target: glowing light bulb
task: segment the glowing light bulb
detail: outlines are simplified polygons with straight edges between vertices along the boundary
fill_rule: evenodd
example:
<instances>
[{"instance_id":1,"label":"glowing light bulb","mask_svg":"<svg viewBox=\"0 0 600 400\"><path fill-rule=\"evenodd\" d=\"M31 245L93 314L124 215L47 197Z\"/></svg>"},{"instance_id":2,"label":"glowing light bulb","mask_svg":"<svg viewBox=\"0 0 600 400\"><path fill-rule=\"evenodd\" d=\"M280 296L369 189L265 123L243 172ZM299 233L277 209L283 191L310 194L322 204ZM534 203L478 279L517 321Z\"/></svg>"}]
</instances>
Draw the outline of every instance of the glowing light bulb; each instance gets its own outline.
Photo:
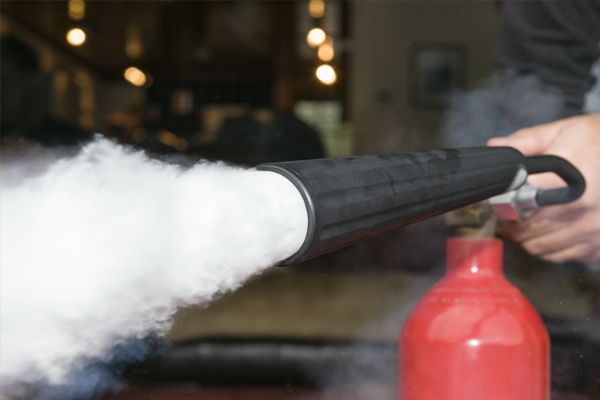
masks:
<instances>
[{"instance_id":1,"label":"glowing light bulb","mask_svg":"<svg viewBox=\"0 0 600 400\"><path fill-rule=\"evenodd\" d=\"M85 4L84 0L69 0L68 5L68 14L71 19L76 20L80 20L84 18L85 16Z\"/></svg>"},{"instance_id":2,"label":"glowing light bulb","mask_svg":"<svg viewBox=\"0 0 600 400\"><path fill-rule=\"evenodd\" d=\"M126 80L133 85L140 87L146 84L147 80L146 74L138 68L133 66L131 66L124 70L123 76Z\"/></svg>"},{"instance_id":3,"label":"glowing light bulb","mask_svg":"<svg viewBox=\"0 0 600 400\"><path fill-rule=\"evenodd\" d=\"M329 62L333 60L335 53L332 40L328 38L323 44L319 46L317 53L319 59L324 62Z\"/></svg>"},{"instance_id":4,"label":"glowing light bulb","mask_svg":"<svg viewBox=\"0 0 600 400\"><path fill-rule=\"evenodd\" d=\"M125 50L125 54L130 58L134 59L138 58L142 55L143 51L142 33L138 25L130 25L126 31Z\"/></svg>"},{"instance_id":5,"label":"glowing light bulb","mask_svg":"<svg viewBox=\"0 0 600 400\"><path fill-rule=\"evenodd\" d=\"M67 43L71 45L76 47L80 46L84 44L87 38L87 36L84 30L80 28L73 28L68 31L66 35L66 39Z\"/></svg>"},{"instance_id":6,"label":"glowing light bulb","mask_svg":"<svg viewBox=\"0 0 600 400\"><path fill-rule=\"evenodd\" d=\"M310 0L308 6L309 11L309 15L313 18L321 18L324 16L325 10L325 1L323 0Z\"/></svg>"},{"instance_id":7,"label":"glowing light bulb","mask_svg":"<svg viewBox=\"0 0 600 400\"><path fill-rule=\"evenodd\" d=\"M326 33L325 32L322 28L315 27L310 30L307 34L306 39L308 45L314 48L319 46L324 43L327 37Z\"/></svg>"},{"instance_id":8,"label":"glowing light bulb","mask_svg":"<svg viewBox=\"0 0 600 400\"><path fill-rule=\"evenodd\" d=\"M333 85L337 80L337 74L335 70L332 66L327 64L324 64L319 66L316 70L316 76L320 82L326 85Z\"/></svg>"}]
</instances>

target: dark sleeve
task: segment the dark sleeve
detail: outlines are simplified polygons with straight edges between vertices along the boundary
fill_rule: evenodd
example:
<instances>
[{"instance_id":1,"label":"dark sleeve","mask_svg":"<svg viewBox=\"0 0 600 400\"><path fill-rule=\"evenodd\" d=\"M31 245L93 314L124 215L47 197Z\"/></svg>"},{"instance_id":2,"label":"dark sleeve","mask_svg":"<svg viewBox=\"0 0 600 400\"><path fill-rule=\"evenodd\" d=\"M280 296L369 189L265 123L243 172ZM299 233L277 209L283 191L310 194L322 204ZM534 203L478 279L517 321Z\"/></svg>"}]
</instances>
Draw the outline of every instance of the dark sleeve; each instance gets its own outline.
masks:
<instances>
[{"instance_id":1,"label":"dark sleeve","mask_svg":"<svg viewBox=\"0 0 600 400\"><path fill-rule=\"evenodd\" d=\"M499 41L496 56L501 67L526 74L535 74L545 83L561 90L565 97L565 105L569 114L581 113L585 94L594 84L595 80L591 73L592 64L600 58L600 0L547 0L545 1L504 1L503 14Z\"/></svg>"}]
</instances>

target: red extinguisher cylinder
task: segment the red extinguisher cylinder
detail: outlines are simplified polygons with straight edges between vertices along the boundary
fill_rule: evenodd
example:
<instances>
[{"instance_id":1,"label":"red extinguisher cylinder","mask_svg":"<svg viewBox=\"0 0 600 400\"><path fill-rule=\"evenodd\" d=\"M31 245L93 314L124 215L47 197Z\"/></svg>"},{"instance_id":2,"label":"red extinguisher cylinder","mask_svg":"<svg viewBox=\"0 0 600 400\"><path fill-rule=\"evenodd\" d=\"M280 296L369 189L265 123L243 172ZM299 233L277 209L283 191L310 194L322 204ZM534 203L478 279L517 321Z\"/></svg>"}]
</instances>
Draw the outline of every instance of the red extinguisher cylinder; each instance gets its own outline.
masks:
<instances>
[{"instance_id":1,"label":"red extinguisher cylinder","mask_svg":"<svg viewBox=\"0 0 600 400\"><path fill-rule=\"evenodd\" d=\"M549 340L547 332L540 317L524 296L504 277L502 260L503 246L502 240L487 238L454 238L447 241L447 270L445 275L425 296L408 317L400 336L399 375L399 400L548 400L550 395L549 380Z\"/></svg>"}]
</instances>

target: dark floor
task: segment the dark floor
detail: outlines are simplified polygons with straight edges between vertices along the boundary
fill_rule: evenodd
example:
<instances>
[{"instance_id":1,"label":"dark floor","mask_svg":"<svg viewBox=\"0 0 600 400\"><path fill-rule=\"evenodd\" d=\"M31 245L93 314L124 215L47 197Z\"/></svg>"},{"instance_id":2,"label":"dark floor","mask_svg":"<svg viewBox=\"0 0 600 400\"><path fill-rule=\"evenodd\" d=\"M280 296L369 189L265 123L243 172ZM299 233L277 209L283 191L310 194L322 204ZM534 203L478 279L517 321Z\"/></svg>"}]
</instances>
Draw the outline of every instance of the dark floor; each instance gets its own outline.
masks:
<instances>
[{"instance_id":1,"label":"dark floor","mask_svg":"<svg viewBox=\"0 0 600 400\"><path fill-rule=\"evenodd\" d=\"M105 397L104 400L347 400L347 393L337 395L329 393L324 394L317 391L303 390L295 390L288 388L263 388L259 389L251 388L240 388L232 389L222 388L200 389L173 389L156 387L152 389L130 389L111 396ZM565 393L555 392L552 395L551 400L593 400L589 396ZM351 400L386 400L365 393L364 397L355 397Z\"/></svg>"}]
</instances>

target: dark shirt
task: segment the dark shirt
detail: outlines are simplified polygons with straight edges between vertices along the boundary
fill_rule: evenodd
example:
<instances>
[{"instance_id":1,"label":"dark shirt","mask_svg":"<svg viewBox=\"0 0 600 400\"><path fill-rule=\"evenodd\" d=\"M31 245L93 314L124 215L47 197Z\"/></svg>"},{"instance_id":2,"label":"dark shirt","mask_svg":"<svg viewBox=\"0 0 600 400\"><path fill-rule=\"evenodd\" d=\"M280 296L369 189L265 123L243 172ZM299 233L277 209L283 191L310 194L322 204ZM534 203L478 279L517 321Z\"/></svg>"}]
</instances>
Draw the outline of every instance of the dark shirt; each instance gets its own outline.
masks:
<instances>
[{"instance_id":1,"label":"dark shirt","mask_svg":"<svg viewBox=\"0 0 600 400\"><path fill-rule=\"evenodd\" d=\"M565 115L579 114L583 108L585 95L595 83L595 78L591 73L592 66L600 57L600 0L547 0L545 1L505 1L499 42L497 52L497 59L502 67L526 74L535 74L545 83L561 90L565 100Z\"/></svg>"}]
</instances>

